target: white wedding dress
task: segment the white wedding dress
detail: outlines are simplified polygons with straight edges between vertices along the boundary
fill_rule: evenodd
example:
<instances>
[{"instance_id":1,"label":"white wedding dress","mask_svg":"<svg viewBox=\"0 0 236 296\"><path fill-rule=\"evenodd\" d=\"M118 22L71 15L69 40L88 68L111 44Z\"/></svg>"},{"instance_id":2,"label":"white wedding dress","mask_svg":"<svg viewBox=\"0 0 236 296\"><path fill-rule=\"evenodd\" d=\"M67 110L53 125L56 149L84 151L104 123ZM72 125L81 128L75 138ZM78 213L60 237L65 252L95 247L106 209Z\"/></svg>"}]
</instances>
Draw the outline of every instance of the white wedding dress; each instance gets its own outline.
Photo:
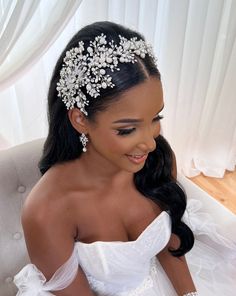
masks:
<instances>
[{"instance_id":1,"label":"white wedding dress","mask_svg":"<svg viewBox=\"0 0 236 296\"><path fill-rule=\"evenodd\" d=\"M164 211L156 217L135 241L123 242L119 241L109 242L105 242L99 241L87 244L80 242L75 243L73 253L67 262L57 270L53 277L47 283L43 274L32 264L27 265L15 276L14 281L19 290L16 296L46 296L53 295L53 291L64 289L72 282L80 265L85 273L92 289L98 296L175 296L177 295L172 285L155 255L163 249L169 240L171 233L171 224L169 214ZM201 211L202 202L198 200L190 199L185 213L183 219L192 229L196 238L194 246L190 252L185 255L199 296L231 296L236 295L236 238L229 239L219 233L209 214Z\"/></svg>"}]
</instances>

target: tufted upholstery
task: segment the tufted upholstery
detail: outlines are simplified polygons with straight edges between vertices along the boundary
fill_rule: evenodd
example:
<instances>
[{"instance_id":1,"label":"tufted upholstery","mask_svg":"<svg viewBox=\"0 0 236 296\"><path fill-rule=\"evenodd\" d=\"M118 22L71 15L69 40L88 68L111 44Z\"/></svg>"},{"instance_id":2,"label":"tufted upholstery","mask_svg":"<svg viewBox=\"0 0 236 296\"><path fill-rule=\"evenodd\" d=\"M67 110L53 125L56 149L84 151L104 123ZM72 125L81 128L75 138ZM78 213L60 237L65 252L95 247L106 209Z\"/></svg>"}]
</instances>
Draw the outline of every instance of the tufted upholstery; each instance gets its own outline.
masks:
<instances>
[{"instance_id":1,"label":"tufted upholstery","mask_svg":"<svg viewBox=\"0 0 236 296\"><path fill-rule=\"evenodd\" d=\"M24 200L34 185L40 177L40 173L37 168L37 164L41 154L44 139L40 139L17 146L0 152L0 296L11 296L16 295L16 289L12 281L15 274L29 261L24 240L21 224L20 215Z\"/></svg>"},{"instance_id":2,"label":"tufted upholstery","mask_svg":"<svg viewBox=\"0 0 236 296\"><path fill-rule=\"evenodd\" d=\"M40 173L37 167L38 162L42 152L42 148L44 139L38 139L0 152L0 296L11 296L16 295L16 289L12 281L15 274L19 272L24 265L29 262L23 235L20 218L21 211L24 200L34 185L40 179ZM183 186L189 198L200 199L203 203L203 208L211 214L216 223L220 222L221 228L218 230L227 237L236 238L236 216L222 206L210 196L182 175L178 174L178 180Z\"/></svg>"}]
</instances>

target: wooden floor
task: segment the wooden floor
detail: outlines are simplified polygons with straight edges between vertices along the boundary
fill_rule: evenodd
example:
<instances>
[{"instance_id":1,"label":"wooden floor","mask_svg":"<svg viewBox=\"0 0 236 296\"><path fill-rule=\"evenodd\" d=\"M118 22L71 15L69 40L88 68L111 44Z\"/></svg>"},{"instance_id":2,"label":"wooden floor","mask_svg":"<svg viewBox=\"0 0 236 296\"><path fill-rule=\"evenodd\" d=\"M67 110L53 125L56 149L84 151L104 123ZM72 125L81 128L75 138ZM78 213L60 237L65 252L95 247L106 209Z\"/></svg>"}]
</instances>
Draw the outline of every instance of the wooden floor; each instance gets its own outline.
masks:
<instances>
[{"instance_id":1,"label":"wooden floor","mask_svg":"<svg viewBox=\"0 0 236 296\"><path fill-rule=\"evenodd\" d=\"M205 191L215 198L234 213L236 214L236 171L232 172L227 171L224 176L224 178L217 178L207 177L202 174L198 176L189 179L191 180Z\"/></svg>"}]
</instances>

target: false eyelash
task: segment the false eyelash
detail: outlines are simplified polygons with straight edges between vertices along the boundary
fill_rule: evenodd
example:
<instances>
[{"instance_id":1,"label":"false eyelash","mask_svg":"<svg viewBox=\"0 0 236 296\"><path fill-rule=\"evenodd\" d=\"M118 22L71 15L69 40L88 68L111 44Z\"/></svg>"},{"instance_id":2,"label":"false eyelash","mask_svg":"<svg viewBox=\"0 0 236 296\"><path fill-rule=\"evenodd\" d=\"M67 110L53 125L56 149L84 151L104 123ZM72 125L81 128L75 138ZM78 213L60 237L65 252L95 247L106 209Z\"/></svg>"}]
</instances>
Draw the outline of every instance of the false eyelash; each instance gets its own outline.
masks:
<instances>
[{"instance_id":1,"label":"false eyelash","mask_svg":"<svg viewBox=\"0 0 236 296\"><path fill-rule=\"evenodd\" d=\"M135 128L132 128L128 129L117 129L118 132L117 135L121 135L121 136L130 134L131 133L135 130ZM161 115L159 115L152 120L156 122L157 122L165 117Z\"/></svg>"},{"instance_id":2,"label":"false eyelash","mask_svg":"<svg viewBox=\"0 0 236 296\"><path fill-rule=\"evenodd\" d=\"M119 132L116 134L121 135L127 135L131 133L136 129L134 128L130 128L132 129L120 129L116 130Z\"/></svg>"},{"instance_id":3,"label":"false eyelash","mask_svg":"<svg viewBox=\"0 0 236 296\"><path fill-rule=\"evenodd\" d=\"M157 121L158 121L164 118L164 116L163 115L159 115L152 120Z\"/></svg>"}]
</instances>

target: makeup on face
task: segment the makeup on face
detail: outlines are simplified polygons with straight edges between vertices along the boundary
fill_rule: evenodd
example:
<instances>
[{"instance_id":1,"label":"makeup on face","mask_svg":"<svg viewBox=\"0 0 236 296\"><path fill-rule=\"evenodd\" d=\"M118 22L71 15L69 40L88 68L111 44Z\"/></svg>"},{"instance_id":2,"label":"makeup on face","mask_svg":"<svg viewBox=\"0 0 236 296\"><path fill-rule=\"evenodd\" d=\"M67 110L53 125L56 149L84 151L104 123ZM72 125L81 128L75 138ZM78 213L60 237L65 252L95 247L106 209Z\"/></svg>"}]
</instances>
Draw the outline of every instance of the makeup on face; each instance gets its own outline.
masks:
<instances>
[{"instance_id":1,"label":"makeup on face","mask_svg":"<svg viewBox=\"0 0 236 296\"><path fill-rule=\"evenodd\" d=\"M160 121L163 117L160 113L164 107L161 82L157 79L152 77L150 79L141 84L134 87L126 92L116 101L112 104L103 112L101 112L97 118L97 123L95 127L91 127L89 134L91 138L89 145L94 147L94 152L105 158L108 166L109 164L126 171L132 172L136 172L142 168L146 161L149 153L155 149L156 145L155 138L159 135L160 129Z\"/></svg>"}]
</instances>

